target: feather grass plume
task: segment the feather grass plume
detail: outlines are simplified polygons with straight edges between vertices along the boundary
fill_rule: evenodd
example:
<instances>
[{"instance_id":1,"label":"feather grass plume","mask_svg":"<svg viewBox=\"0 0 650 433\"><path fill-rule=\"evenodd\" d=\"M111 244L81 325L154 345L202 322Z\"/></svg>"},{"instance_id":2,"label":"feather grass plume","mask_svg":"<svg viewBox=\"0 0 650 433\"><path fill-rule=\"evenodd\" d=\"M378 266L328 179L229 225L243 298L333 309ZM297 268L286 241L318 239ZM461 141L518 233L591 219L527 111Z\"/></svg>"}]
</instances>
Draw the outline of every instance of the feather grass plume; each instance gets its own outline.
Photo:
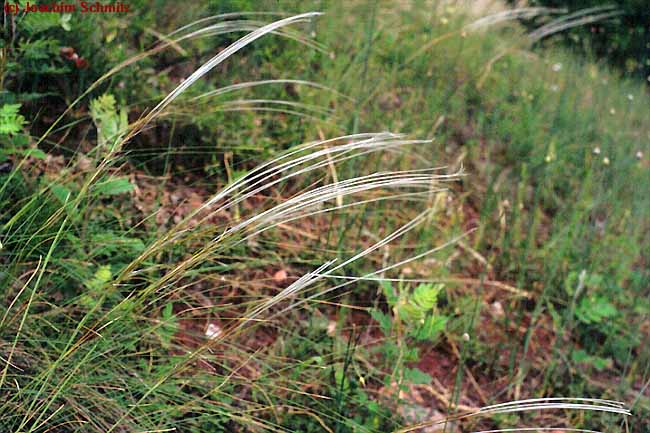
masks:
<instances>
[{"instance_id":1,"label":"feather grass plume","mask_svg":"<svg viewBox=\"0 0 650 433\"><path fill-rule=\"evenodd\" d=\"M581 410L612 413L628 417L631 413L624 403L611 400L583 398L557 397L555 398L547 398L527 399L492 405L482 407L475 411L462 413L440 419L421 423L396 430L394 433L408 433L428 426L443 425L455 421L460 421L465 419L517 412L528 412L546 410ZM529 427L491 430L473 433L485 433L525 431L550 430L546 425L542 427ZM591 430L579 429L568 429L569 431L584 432L595 432Z\"/></svg>"}]
</instances>

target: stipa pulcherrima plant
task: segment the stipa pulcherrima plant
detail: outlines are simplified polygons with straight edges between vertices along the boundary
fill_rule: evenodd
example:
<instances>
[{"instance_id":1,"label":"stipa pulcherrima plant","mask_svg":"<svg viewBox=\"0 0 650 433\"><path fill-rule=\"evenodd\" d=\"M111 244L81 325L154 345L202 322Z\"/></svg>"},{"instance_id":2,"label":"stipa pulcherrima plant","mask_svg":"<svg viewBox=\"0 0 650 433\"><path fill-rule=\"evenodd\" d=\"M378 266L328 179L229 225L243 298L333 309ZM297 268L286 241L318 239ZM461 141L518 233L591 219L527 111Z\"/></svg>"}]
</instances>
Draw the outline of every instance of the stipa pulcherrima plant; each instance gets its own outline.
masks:
<instances>
[{"instance_id":1,"label":"stipa pulcherrima plant","mask_svg":"<svg viewBox=\"0 0 650 433\"><path fill-rule=\"evenodd\" d=\"M163 392L167 384L184 376L196 360L215 359L209 352L215 346L229 341L265 316L274 307L284 301L292 300L286 311L325 293L317 290L309 298L300 300L299 296L328 278L336 276L348 265L368 255L422 223L426 214L422 214L382 240L341 263L330 261L302 277L276 295L251 306L235 325L226 328L215 338L176 360L125 410L114 407L116 413L105 419L83 415L95 404L83 399L76 415L70 415L65 404L57 405L56 401L64 396L80 369L93 368L87 365L98 344L114 338L120 341L121 323L174 293L176 284L198 265L278 225L302 218L385 200L422 198L438 190L440 182L456 179L457 175L439 174L440 169L379 172L322 185L298 194L282 203L259 211L226 227L201 249L178 263L162 277L150 280L146 286L137 286L115 304L113 296L131 285L131 281L146 273L151 259L166 248L193 238L195 229L188 222L200 212L209 209L207 218L286 181L357 158L386 151L398 151L405 146L426 143L390 133L359 134L311 143L293 149L253 170L212 197L190 215L153 243L114 277L109 269L103 268L102 277L86 283L93 291L92 299L80 298L78 305L87 309L55 358L25 385L20 387L2 404L1 411L20 409L15 416L2 420L14 429L30 431L66 424L66 418L71 417L88 428L100 431L119 431L139 425L138 420L154 395ZM100 142L95 152L102 158L96 168L84 179L77 193L68 192L62 199L64 206L47 220L42 228L59 227L47 255L32 274L35 285L28 291L29 279L14 301L29 293L28 300L22 312L15 313L20 320L0 382L1 389L12 376L10 366L25 353L17 348L44 272L49 267L51 255L66 228L78 222L81 208L114 164L120 160L123 145L163 112L168 105L193 83L231 55L256 39L289 24L303 21L318 15L311 13L292 17L258 28L217 55L183 82L140 121L124 130L126 115L116 116L115 101L108 96L94 100L91 109ZM372 191L388 191L387 195L346 203L346 197L357 196ZM217 412L229 420L253 422L234 413ZM227 375L216 389L224 388L232 378ZM16 214L5 226L10 227L20 220ZM55 371L64 371L65 379L58 380ZM4 316L11 321L12 303ZM349 281L327 290L333 290L353 283ZM55 192L58 183L54 180L49 187ZM166 307L164 317L171 318L171 310ZM120 398L113 393L112 399Z\"/></svg>"},{"instance_id":2,"label":"stipa pulcherrima plant","mask_svg":"<svg viewBox=\"0 0 650 433\"><path fill-rule=\"evenodd\" d=\"M273 296L250 304L239 320L193 350L178 357L136 395L129 395L127 408L119 410L109 401L130 393L129 388L109 388L94 395L115 411L104 419L101 414L92 415L96 402L90 399L74 401L73 410L58 400L82 368L92 368L97 359L112 356L109 349L105 355L95 352L103 340L121 340L119 324L134 314L140 314L175 291L176 285L200 264L274 227L297 219L331 212L382 200L409 200L427 197L441 189L441 184L458 178L459 174L441 174L439 169L380 172L341 180L308 189L279 204L263 209L220 229L206 245L178 263L160 278L148 280L146 284L130 285L130 280L146 274L157 253L193 238L196 227L190 223L192 218L207 210L209 215L231 208L261 192L292 179L354 159L382 152L393 151L425 142L390 133L358 134L310 143L297 147L258 167L217 193L182 221L155 241L104 285L99 297L88 304L89 310L80 320L55 359L25 387L19 388L1 404L0 414L21 407L18 414L2 419L3 424L17 431L41 431L76 423L91 431L127 431L141 427L158 412L155 408L147 415L148 406L155 395L164 394L180 382L187 386L185 378L195 361L219 361L212 351L218 344L228 344L262 319L269 320L311 300L360 280L380 280L384 272L436 251L438 247L360 277L348 277L345 282L323 289L322 284L327 279L338 278L346 266L369 255L426 221L426 211L374 244L340 263L329 261L306 274ZM0 390L7 381L9 369L17 355L17 344L51 254L65 227L74 223L75 209L81 205L92 188L119 158L122 146L163 113L167 107L195 82L239 50L268 33L282 32L285 26L310 20L319 13L309 13L287 18L262 26L250 21L219 23L186 33L169 42L115 68L91 88L120 69L171 44L187 39L245 29L251 32L215 56L184 81L143 118L124 131L115 131L115 137L102 136L103 156L96 169L84 181L78 194L66 196L64 208L47 221L46 225L59 226L47 256L43 258L14 301L26 292L28 300L19 313L20 322L0 380ZM603 400L575 399L522 400L486 407L474 413L429 422L400 430L404 432L450 420L512 412L551 409L595 410L630 415L622 404ZM212 378L216 382L198 393L188 392L176 405L179 411L190 403L200 406L200 411L238 423L243 423L274 431L285 430L261 417L236 410L238 404L215 404L210 400L234 381L234 373ZM175 426L147 422L147 428L162 432L182 426L182 417ZM385 190L385 195L346 202L347 198ZM126 288L130 289L120 301L111 305L108 301L113 294ZM66 368L63 379L57 379L54 374L62 367ZM0 330L14 305L12 302L0 325ZM169 318L173 313L167 307L164 314ZM292 32L288 36L303 40Z\"/></svg>"}]
</instances>

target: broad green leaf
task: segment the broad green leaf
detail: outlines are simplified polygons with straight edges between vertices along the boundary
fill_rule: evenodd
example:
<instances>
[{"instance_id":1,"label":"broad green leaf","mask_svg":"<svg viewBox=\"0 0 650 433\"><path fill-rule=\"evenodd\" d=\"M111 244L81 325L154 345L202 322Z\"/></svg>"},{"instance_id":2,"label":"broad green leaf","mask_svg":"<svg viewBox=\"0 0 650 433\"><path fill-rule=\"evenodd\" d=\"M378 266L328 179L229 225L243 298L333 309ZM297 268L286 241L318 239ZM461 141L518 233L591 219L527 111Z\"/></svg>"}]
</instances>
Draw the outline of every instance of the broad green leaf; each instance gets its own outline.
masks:
<instances>
[{"instance_id":1,"label":"broad green leaf","mask_svg":"<svg viewBox=\"0 0 650 433\"><path fill-rule=\"evenodd\" d=\"M600 323L606 319L611 318L617 315L618 311L614 305L609 300L603 296L590 296L592 297L583 298L576 309L576 317L581 321L588 324L593 323Z\"/></svg>"},{"instance_id":2,"label":"broad green leaf","mask_svg":"<svg viewBox=\"0 0 650 433\"><path fill-rule=\"evenodd\" d=\"M65 203L71 193L71 192L68 188L63 185L61 185L57 184L57 185L52 186L51 190L53 194L61 203Z\"/></svg>"},{"instance_id":3,"label":"broad green leaf","mask_svg":"<svg viewBox=\"0 0 650 433\"><path fill-rule=\"evenodd\" d=\"M33 157L39 159L45 159L47 155L46 153L41 150L37 148L31 148L29 149L25 149L20 152L24 155Z\"/></svg>"},{"instance_id":4,"label":"broad green leaf","mask_svg":"<svg viewBox=\"0 0 650 433\"><path fill-rule=\"evenodd\" d=\"M162 315L163 319L168 320L172 318L173 314L173 304L172 302L168 302L170 303L166 304L162 312Z\"/></svg>"},{"instance_id":5,"label":"broad green leaf","mask_svg":"<svg viewBox=\"0 0 650 433\"><path fill-rule=\"evenodd\" d=\"M339 367L334 370L335 381L337 389L342 389L344 393L345 392L349 391L350 385L349 381L347 378L342 368Z\"/></svg>"},{"instance_id":6,"label":"broad green leaf","mask_svg":"<svg viewBox=\"0 0 650 433\"><path fill-rule=\"evenodd\" d=\"M403 377L405 381L415 385L423 385L430 384L433 378L428 374L422 371L417 368L405 368Z\"/></svg>"},{"instance_id":7,"label":"broad green leaf","mask_svg":"<svg viewBox=\"0 0 650 433\"><path fill-rule=\"evenodd\" d=\"M580 364L587 364L591 365L599 371L601 371L607 368L611 368L613 362L611 358L605 358L597 356L589 355L585 350L579 349L572 352L571 356L572 362Z\"/></svg>"},{"instance_id":8,"label":"broad green leaf","mask_svg":"<svg viewBox=\"0 0 650 433\"><path fill-rule=\"evenodd\" d=\"M95 192L100 195L115 195L123 193L132 191L134 188L127 178L114 178L98 183L95 187Z\"/></svg>"},{"instance_id":9,"label":"broad green leaf","mask_svg":"<svg viewBox=\"0 0 650 433\"><path fill-rule=\"evenodd\" d=\"M59 22L62 28L66 31L71 31L71 27L70 22L73 14L67 13L60 15L60 19Z\"/></svg>"},{"instance_id":10,"label":"broad green leaf","mask_svg":"<svg viewBox=\"0 0 650 433\"><path fill-rule=\"evenodd\" d=\"M415 334L415 338L420 341L426 341L424 340L432 341L436 339L445 328L446 324L449 318L445 316L436 316L429 314L422 325Z\"/></svg>"}]
</instances>

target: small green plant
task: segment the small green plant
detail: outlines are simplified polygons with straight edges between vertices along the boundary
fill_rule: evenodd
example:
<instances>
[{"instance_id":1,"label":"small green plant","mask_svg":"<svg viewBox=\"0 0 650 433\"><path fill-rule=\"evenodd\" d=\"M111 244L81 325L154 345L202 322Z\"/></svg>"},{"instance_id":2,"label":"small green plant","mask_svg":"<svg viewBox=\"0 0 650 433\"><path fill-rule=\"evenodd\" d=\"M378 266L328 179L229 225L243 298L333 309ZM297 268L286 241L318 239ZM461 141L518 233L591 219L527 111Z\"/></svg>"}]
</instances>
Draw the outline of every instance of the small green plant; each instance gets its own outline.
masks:
<instances>
[{"instance_id":1,"label":"small green plant","mask_svg":"<svg viewBox=\"0 0 650 433\"><path fill-rule=\"evenodd\" d=\"M105 265L98 267L93 276L85 282L85 290L79 299L79 303L89 309L95 308L98 301L102 297L102 292L107 282L109 282L113 275L111 271L111 265Z\"/></svg>"},{"instance_id":2,"label":"small green plant","mask_svg":"<svg viewBox=\"0 0 650 433\"><path fill-rule=\"evenodd\" d=\"M589 355L585 350L579 349L572 352L571 357L572 361L577 364L585 364L593 366L596 370L601 371L607 368L611 368L613 363L611 358L605 358L593 355Z\"/></svg>"},{"instance_id":3,"label":"small green plant","mask_svg":"<svg viewBox=\"0 0 650 433\"><path fill-rule=\"evenodd\" d=\"M383 287L384 294L393 315L386 314L377 309L371 310L371 315L380 325L383 332L388 335L394 330L398 330L419 343L423 341L435 342L445 327L448 317L439 313L437 306L439 293L445 288L443 284L420 284L411 292L401 284L397 290L389 283L385 283Z\"/></svg>"},{"instance_id":4,"label":"small green plant","mask_svg":"<svg viewBox=\"0 0 650 433\"><path fill-rule=\"evenodd\" d=\"M90 104L90 113L97 129L98 143L98 147L105 147L106 145L119 142L127 131L129 124L126 110L123 108L118 110L116 101L114 96L110 94L105 94L93 100Z\"/></svg>"},{"instance_id":5,"label":"small green plant","mask_svg":"<svg viewBox=\"0 0 650 433\"><path fill-rule=\"evenodd\" d=\"M449 318L439 312L438 305L438 296L444 288L444 284L419 284L412 291L406 284L399 282L396 289L390 282L385 282L382 287L389 309L386 313L377 308L371 309L371 315L387 338L379 349L387 360L392 360L388 366L392 371L384 377L385 385L391 387L396 384L395 391L407 390L410 385L429 384L432 378L429 374L409 365L419 360L419 351L418 344L424 342L435 343L445 328Z\"/></svg>"},{"instance_id":6,"label":"small green plant","mask_svg":"<svg viewBox=\"0 0 650 433\"><path fill-rule=\"evenodd\" d=\"M576 309L576 316L581 323L598 325L614 317L618 314L618 311L605 295L590 295L581 299L579 304Z\"/></svg>"},{"instance_id":7,"label":"small green plant","mask_svg":"<svg viewBox=\"0 0 650 433\"><path fill-rule=\"evenodd\" d=\"M0 136L5 135L13 135L19 133L26 122L24 116L20 115L19 111L21 104L4 104L0 109Z\"/></svg>"}]
</instances>

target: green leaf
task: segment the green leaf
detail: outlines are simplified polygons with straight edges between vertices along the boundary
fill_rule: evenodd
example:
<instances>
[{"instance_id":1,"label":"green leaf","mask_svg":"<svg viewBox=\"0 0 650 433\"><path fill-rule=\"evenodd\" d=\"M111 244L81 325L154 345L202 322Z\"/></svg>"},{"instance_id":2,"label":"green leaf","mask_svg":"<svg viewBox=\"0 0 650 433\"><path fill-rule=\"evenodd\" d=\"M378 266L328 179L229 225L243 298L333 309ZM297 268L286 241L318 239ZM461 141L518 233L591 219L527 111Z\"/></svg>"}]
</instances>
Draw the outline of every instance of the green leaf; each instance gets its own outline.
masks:
<instances>
[{"instance_id":1,"label":"green leaf","mask_svg":"<svg viewBox=\"0 0 650 433\"><path fill-rule=\"evenodd\" d=\"M68 13L60 15L60 19L59 22L62 28L66 31L71 31L70 20L71 22L72 14Z\"/></svg>"},{"instance_id":2,"label":"green leaf","mask_svg":"<svg viewBox=\"0 0 650 433\"><path fill-rule=\"evenodd\" d=\"M417 340L422 341L433 341L438 338L441 332L444 331L446 324L449 318L445 316L435 316L430 314L426 318L423 325L416 331L414 336Z\"/></svg>"},{"instance_id":3,"label":"green leaf","mask_svg":"<svg viewBox=\"0 0 650 433\"><path fill-rule=\"evenodd\" d=\"M613 362L611 358L605 358L597 356L589 355L585 350L579 349L572 352L571 357L572 361L577 364L587 364L592 366L599 371L612 367Z\"/></svg>"},{"instance_id":4,"label":"green leaf","mask_svg":"<svg viewBox=\"0 0 650 433\"><path fill-rule=\"evenodd\" d=\"M413 294L413 300L416 306L420 308L425 311L431 310L436 306L437 302L438 295L444 286L441 284L432 285L434 284L419 284L416 288Z\"/></svg>"},{"instance_id":5,"label":"green leaf","mask_svg":"<svg viewBox=\"0 0 650 433\"><path fill-rule=\"evenodd\" d=\"M3 140L3 143L9 143L6 148L0 148L0 155L4 156L7 155L22 155L39 159L46 159L47 154L41 150L37 148L31 148L21 149L21 147L28 144L28 140L25 134L18 134L11 136L7 141Z\"/></svg>"},{"instance_id":6,"label":"green leaf","mask_svg":"<svg viewBox=\"0 0 650 433\"><path fill-rule=\"evenodd\" d=\"M112 278L112 274L110 265L99 266L92 279L88 280L85 284L87 288L93 292L96 292L103 288L106 283Z\"/></svg>"},{"instance_id":7,"label":"green leaf","mask_svg":"<svg viewBox=\"0 0 650 433\"><path fill-rule=\"evenodd\" d=\"M113 95L109 94L105 94L91 101L90 106L91 116L97 128L98 138L98 144L102 146L109 143L115 143L119 141L126 132L128 128L128 119L126 111L122 109L118 113L116 101Z\"/></svg>"},{"instance_id":8,"label":"green leaf","mask_svg":"<svg viewBox=\"0 0 650 433\"><path fill-rule=\"evenodd\" d=\"M350 388L350 384L348 379L347 378L343 369L339 367L340 368L336 368L334 372L335 382L337 388L343 390L343 392L347 392Z\"/></svg>"},{"instance_id":9,"label":"green leaf","mask_svg":"<svg viewBox=\"0 0 650 433\"><path fill-rule=\"evenodd\" d=\"M21 149L25 147L29 144L29 136L26 134L20 133L10 136L6 136L9 137L9 142L17 149Z\"/></svg>"},{"instance_id":10,"label":"green leaf","mask_svg":"<svg viewBox=\"0 0 650 433\"><path fill-rule=\"evenodd\" d=\"M571 355L572 360L576 363L580 363L588 361L589 357L589 356L586 351L582 350L583 349L580 349L573 351Z\"/></svg>"},{"instance_id":11,"label":"green leaf","mask_svg":"<svg viewBox=\"0 0 650 433\"><path fill-rule=\"evenodd\" d=\"M55 13L27 13L21 21L21 26L27 31L32 34L40 33L51 28L59 25L59 15Z\"/></svg>"},{"instance_id":12,"label":"green leaf","mask_svg":"<svg viewBox=\"0 0 650 433\"><path fill-rule=\"evenodd\" d=\"M397 302L398 298L395 291L390 282L386 281L385 281L383 282L382 283L382 288L385 296L389 305L394 306Z\"/></svg>"},{"instance_id":13,"label":"green leaf","mask_svg":"<svg viewBox=\"0 0 650 433\"><path fill-rule=\"evenodd\" d=\"M132 191L134 187L127 178L124 177L120 178L115 178L111 179L98 183L95 187L95 192L100 195L115 195L123 193Z\"/></svg>"},{"instance_id":14,"label":"green leaf","mask_svg":"<svg viewBox=\"0 0 650 433\"><path fill-rule=\"evenodd\" d=\"M423 385L430 384L433 378L428 374L422 371L417 368L405 368L403 377L405 381L415 385Z\"/></svg>"},{"instance_id":15,"label":"green leaf","mask_svg":"<svg viewBox=\"0 0 650 433\"><path fill-rule=\"evenodd\" d=\"M411 324L420 322L424 321L425 313L422 309L410 302L409 303L403 304L398 305L398 312L400 319L407 323Z\"/></svg>"},{"instance_id":16,"label":"green leaf","mask_svg":"<svg viewBox=\"0 0 650 433\"><path fill-rule=\"evenodd\" d=\"M378 310L374 309L370 311L370 313L372 318L379 323L381 329L384 334L389 336L392 324L391 321L391 317Z\"/></svg>"},{"instance_id":17,"label":"green leaf","mask_svg":"<svg viewBox=\"0 0 650 433\"><path fill-rule=\"evenodd\" d=\"M28 148L30 149L25 149L20 152L21 153L26 156L30 156L39 159L45 159L47 155L46 153L41 150L37 148Z\"/></svg>"},{"instance_id":18,"label":"green leaf","mask_svg":"<svg viewBox=\"0 0 650 433\"><path fill-rule=\"evenodd\" d=\"M402 354L404 362L416 362L420 359L418 347L404 347L403 350Z\"/></svg>"},{"instance_id":19,"label":"green leaf","mask_svg":"<svg viewBox=\"0 0 650 433\"><path fill-rule=\"evenodd\" d=\"M169 302L171 303L166 304L162 312L162 315L163 319L168 320L170 320L173 316L173 303Z\"/></svg>"},{"instance_id":20,"label":"green leaf","mask_svg":"<svg viewBox=\"0 0 650 433\"><path fill-rule=\"evenodd\" d=\"M62 204L65 203L71 193L71 191L63 185L58 184L52 186L51 190L53 194Z\"/></svg>"},{"instance_id":21,"label":"green leaf","mask_svg":"<svg viewBox=\"0 0 650 433\"><path fill-rule=\"evenodd\" d=\"M602 371L608 368L612 368L612 360L609 358L605 358L594 356L593 356L591 360L592 365L599 371Z\"/></svg>"},{"instance_id":22,"label":"green leaf","mask_svg":"<svg viewBox=\"0 0 650 433\"><path fill-rule=\"evenodd\" d=\"M92 278L85 281L84 284L87 290L79 299L79 303L87 308L91 308L95 307L101 294L101 292L107 282L112 278L112 274L110 265L105 265L99 267L95 272Z\"/></svg>"},{"instance_id":23,"label":"green leaf","mask_svg":"<svg viewBox=\"0 0 650 433\"><path fill-rule=\"evenodd\" d=\"M576 309L576 316L581 322L589 324L594 323L600 323L606 319L611 318L617 315L618 311L614 305L609 300L603 296L592 296L587 298L583 298Z\"/></svg>"},{"instance_id":24,"label":"green leaf","mask_svg":"<svg viewBox=\"0 0 650 433\"><path fill-rule=\"evenodd\" d=\"M579 277L579 273L574 271L571 271L567 276L564 283L564 288L566 293L571 296L574 294L578 285Z\"/></svg>"},{"instance_id":25,"label":"green leaf","mask_svg":"<svg viewBox=\"0 0 650 433\"><path fill-rule=\"evenodd\" d=\"M19 114L20 104L4 104L0 109L0 134L15 134L20 132L25 122L25 118Z\"/></svg>"}]
</instances>

